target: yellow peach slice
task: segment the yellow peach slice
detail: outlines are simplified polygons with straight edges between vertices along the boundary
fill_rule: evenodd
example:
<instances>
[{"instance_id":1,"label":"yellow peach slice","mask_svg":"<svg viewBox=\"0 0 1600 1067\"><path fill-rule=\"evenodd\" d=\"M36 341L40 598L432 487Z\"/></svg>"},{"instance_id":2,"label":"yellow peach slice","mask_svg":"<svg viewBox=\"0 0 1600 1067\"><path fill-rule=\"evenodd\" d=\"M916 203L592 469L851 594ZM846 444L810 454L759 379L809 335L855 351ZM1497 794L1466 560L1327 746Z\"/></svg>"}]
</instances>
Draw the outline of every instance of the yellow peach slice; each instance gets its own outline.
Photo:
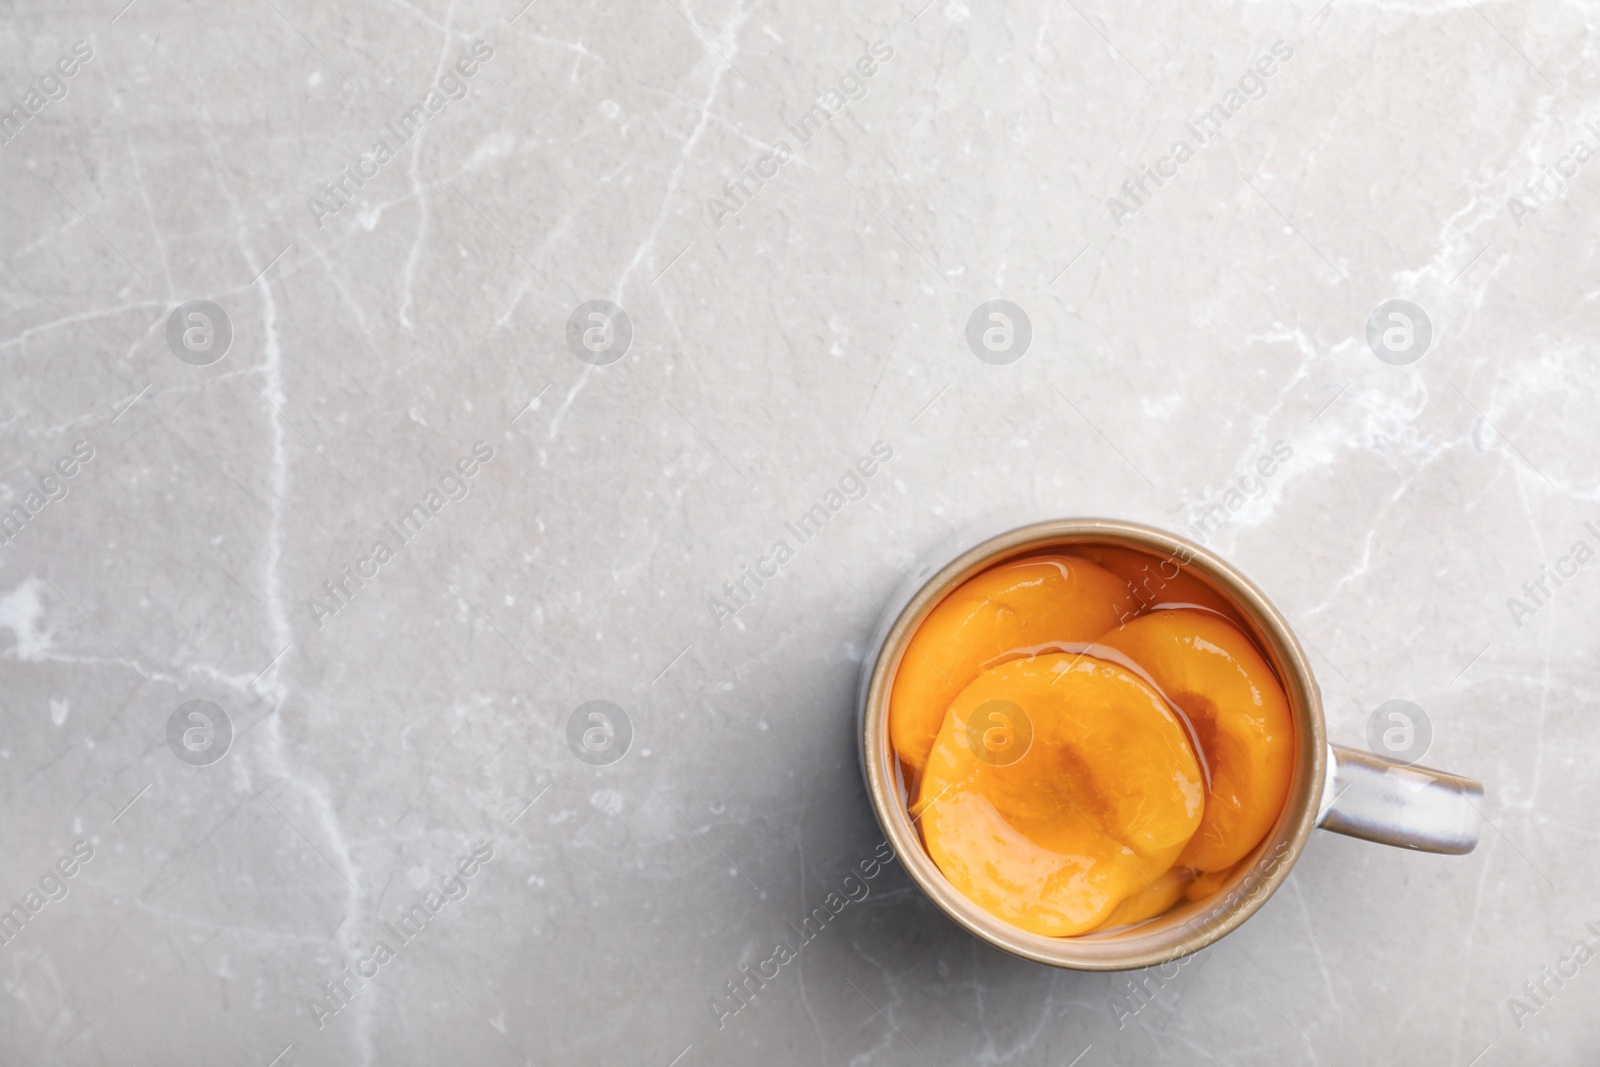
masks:
<instances>
[{"instance_id":1,"label":"yellow peach slice","mask_svg":"<svg viewBox=\"0 0 1600 1067\"><path fill-rule=\"evenodd\" d=\"M1276 821L1286 797L1292 770L1294 735L1287 699L1275 675L1250 640L1229 622L1206 611L1167 610L1141 616L1096 641L1131 658L1191 721L1209 771L1209 788L1201 826L1177 862L1200 871L1219 871L1233 866L1256 846Z\"/></svg>"},{"instance_id":2,"label":"yellow peach slice","mask_svg":"<svg viewBox=\"0 0 1600 1067\"><path fill-rule=\"evenodd\" d=\"M1111 627L1137 606L1122 579L1084 560L1053 556L1027 558L1000 565L969 579L939 603L917 629L898 667L891 689L888 720L891 743L899 757L915 771L921 771L953 700L981 671L1014 651L1017 655L1051 642L1089 642Z\"/></svg>"}]
</instances>

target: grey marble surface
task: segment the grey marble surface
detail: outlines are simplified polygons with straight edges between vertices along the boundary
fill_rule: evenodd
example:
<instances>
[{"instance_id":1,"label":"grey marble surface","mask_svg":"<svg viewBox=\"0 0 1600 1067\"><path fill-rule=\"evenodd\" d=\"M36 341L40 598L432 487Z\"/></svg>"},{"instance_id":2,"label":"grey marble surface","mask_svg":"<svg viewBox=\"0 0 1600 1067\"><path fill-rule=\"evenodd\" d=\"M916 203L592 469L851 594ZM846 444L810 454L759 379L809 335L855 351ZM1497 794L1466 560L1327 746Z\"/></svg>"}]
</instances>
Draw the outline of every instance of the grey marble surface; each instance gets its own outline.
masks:
<instances>
[{"instance_id":1,"label":"grey marble surface","mask_svg":"<svg viewBox=\"0 0 1600 1067\"><path fill-rule=\"evenodd\" d=\"M0 903L24 909L0 949L0 1064L936 1064L1577 1064L1600 1045L1598 944L1597 565L1569 554L1576 541L1600 549L1596 370L1597 12L1581 4L904 4L418 0L18 3L0 6L7 117L0 115L0 506L12 519L0 548ZM1421 856L1319 833L1281 892L1245 927L1133 1000L1128 977L1054 971L1005 956L960 932L891 864L854 891L844 881L880 843L856 767L852 694L877 609L917 558L957 529L1019 517L1089 513L1207 532L1283 608L1314 655L1333 740L1362 745L1374 708L1410 699L1432 725L1427 762L1483 779L1490 827L1470 857ZM725 991L831 893L858 896L739 1012ZM974 308L1012 300L1032 328L1020 360L979 360L965 338ZM1422 309L1432 338L1384 347L1368 345L1368 317L1394 298ZM833 492L842 505L803 546L784 526ZM758 590L726 591L786 538L794 552ZM893 454L868 480L840 482L877 441ZM625 309L613 326L569 317L593 299ZM1262 481L1251 468L1281 440L1293 456Z\"/></svg>"}]
</instances>

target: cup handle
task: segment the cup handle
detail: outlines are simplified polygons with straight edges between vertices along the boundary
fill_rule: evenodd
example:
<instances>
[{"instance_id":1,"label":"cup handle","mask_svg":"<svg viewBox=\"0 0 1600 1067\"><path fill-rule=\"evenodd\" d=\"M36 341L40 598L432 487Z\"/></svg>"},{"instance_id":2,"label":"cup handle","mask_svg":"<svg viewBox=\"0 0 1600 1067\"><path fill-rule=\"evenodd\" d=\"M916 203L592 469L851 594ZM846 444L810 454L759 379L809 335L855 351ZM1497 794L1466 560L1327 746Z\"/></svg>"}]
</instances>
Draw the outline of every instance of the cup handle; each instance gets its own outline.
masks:
<instances>
[{"instance_id":1,"label":"cup handle","mask_svg":"<svg viewBox=\"0 0 1600 1067\"><path fill-rule=\"evenodd\" d=\"M1322 828L1349 836L1419 851L1458 855L1472 852L1479 840L1480 805L1484 794L1481 782L1425 767L1392 763L1364 751L1330 744L1327 775L1318 823Z\"/></svg>"}]
</instances>

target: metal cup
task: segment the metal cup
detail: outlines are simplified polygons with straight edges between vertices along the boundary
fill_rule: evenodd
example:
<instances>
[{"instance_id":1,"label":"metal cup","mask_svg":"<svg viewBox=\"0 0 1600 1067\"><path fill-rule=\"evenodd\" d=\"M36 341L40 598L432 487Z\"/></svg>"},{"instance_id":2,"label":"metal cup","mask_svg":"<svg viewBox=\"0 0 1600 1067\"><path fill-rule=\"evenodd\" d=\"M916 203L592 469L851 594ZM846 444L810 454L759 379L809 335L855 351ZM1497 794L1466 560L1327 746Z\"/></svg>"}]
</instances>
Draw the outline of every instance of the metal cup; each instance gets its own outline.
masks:
<instances>
[{"instance_id":1,"label":"metal cup","mask_svg":"<svg viewBox=\"0 0 1600 1067\"><path fill-rule=\"evenodd\" d=\"M1314 829L1320 827L1354 837L1426 852L1464 854L1476 847L1483 789L1478 781L1418 766L1394 764L1365 752L1327 743L1319 689L1308 661L1287 621L1258 588L1217 555L1182 537L1137 523L1100 519L1067 519L1033 523L982 541L944 564L927 564L915 572L889 610L865 660L859 699L860 754L871 804L885 834L909 874L946 914L973 934L1009 952L1041 963L1081 970L1124 970L1158 965L1199 951L1233 930L1255 913L1284 881ZM1205 584L1230 606L1283 684L1295 729L1294 770L1284 806L1274 827L1215 895L1201 901L1181 902L1161 917L1124 930L1055 939L1024 931L988 913L952 886L927 854L908 810L899 765L888 739L887 710L893 678L910 639L929 612L949 593L977 573L1010 560L1047 551L1071 552L1075 545L1119 547L1144 553L1163 570L1174 567Z\"/></svg>"}]
</instances>

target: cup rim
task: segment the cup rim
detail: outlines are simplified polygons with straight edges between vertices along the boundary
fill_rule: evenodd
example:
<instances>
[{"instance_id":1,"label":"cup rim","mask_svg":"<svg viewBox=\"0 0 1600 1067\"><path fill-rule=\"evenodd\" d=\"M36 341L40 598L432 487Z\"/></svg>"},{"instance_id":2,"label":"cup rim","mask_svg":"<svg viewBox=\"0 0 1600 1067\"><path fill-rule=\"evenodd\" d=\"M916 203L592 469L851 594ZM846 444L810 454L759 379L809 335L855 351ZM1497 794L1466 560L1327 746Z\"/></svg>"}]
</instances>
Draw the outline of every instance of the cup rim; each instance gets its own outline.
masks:
<instances>
[{"instance_id":1,"label":"cup rim","mask_svg":"<svg viewBox=\"0 0 1600 1067\"><path fill-rule=\"evenodd\" d=\"M1327 743L1320 693L1308 660L1287 620L1253 583L1213 551L1178 535L1145 524L1106 518L1072 518L1034 522L985 539L962 552L917 583L896 614L889 615L866 663L859 708L860 754L873 813L907 873L947 916L976 936L1012 954L1046 965L1089 971L1131 970L1161 964L1198 952L1225 936L1256 912L1283 883L1317 823L1327 768ZM1165 915L1139 927L1114 933L1058 939L1025 931L987 912L953 886L929 856L899 794L898 765L888 738L887 709L892 680L911 637L928 613L953 589L977 573L1008 560L1058 547L1094 544L1129 548L1170 558L1233 606L1284 686L1295 728L1295 769L1282 813L1271 831L1216 894L1199 902L1180 903Z\"/></svg>"}]
</instances>

